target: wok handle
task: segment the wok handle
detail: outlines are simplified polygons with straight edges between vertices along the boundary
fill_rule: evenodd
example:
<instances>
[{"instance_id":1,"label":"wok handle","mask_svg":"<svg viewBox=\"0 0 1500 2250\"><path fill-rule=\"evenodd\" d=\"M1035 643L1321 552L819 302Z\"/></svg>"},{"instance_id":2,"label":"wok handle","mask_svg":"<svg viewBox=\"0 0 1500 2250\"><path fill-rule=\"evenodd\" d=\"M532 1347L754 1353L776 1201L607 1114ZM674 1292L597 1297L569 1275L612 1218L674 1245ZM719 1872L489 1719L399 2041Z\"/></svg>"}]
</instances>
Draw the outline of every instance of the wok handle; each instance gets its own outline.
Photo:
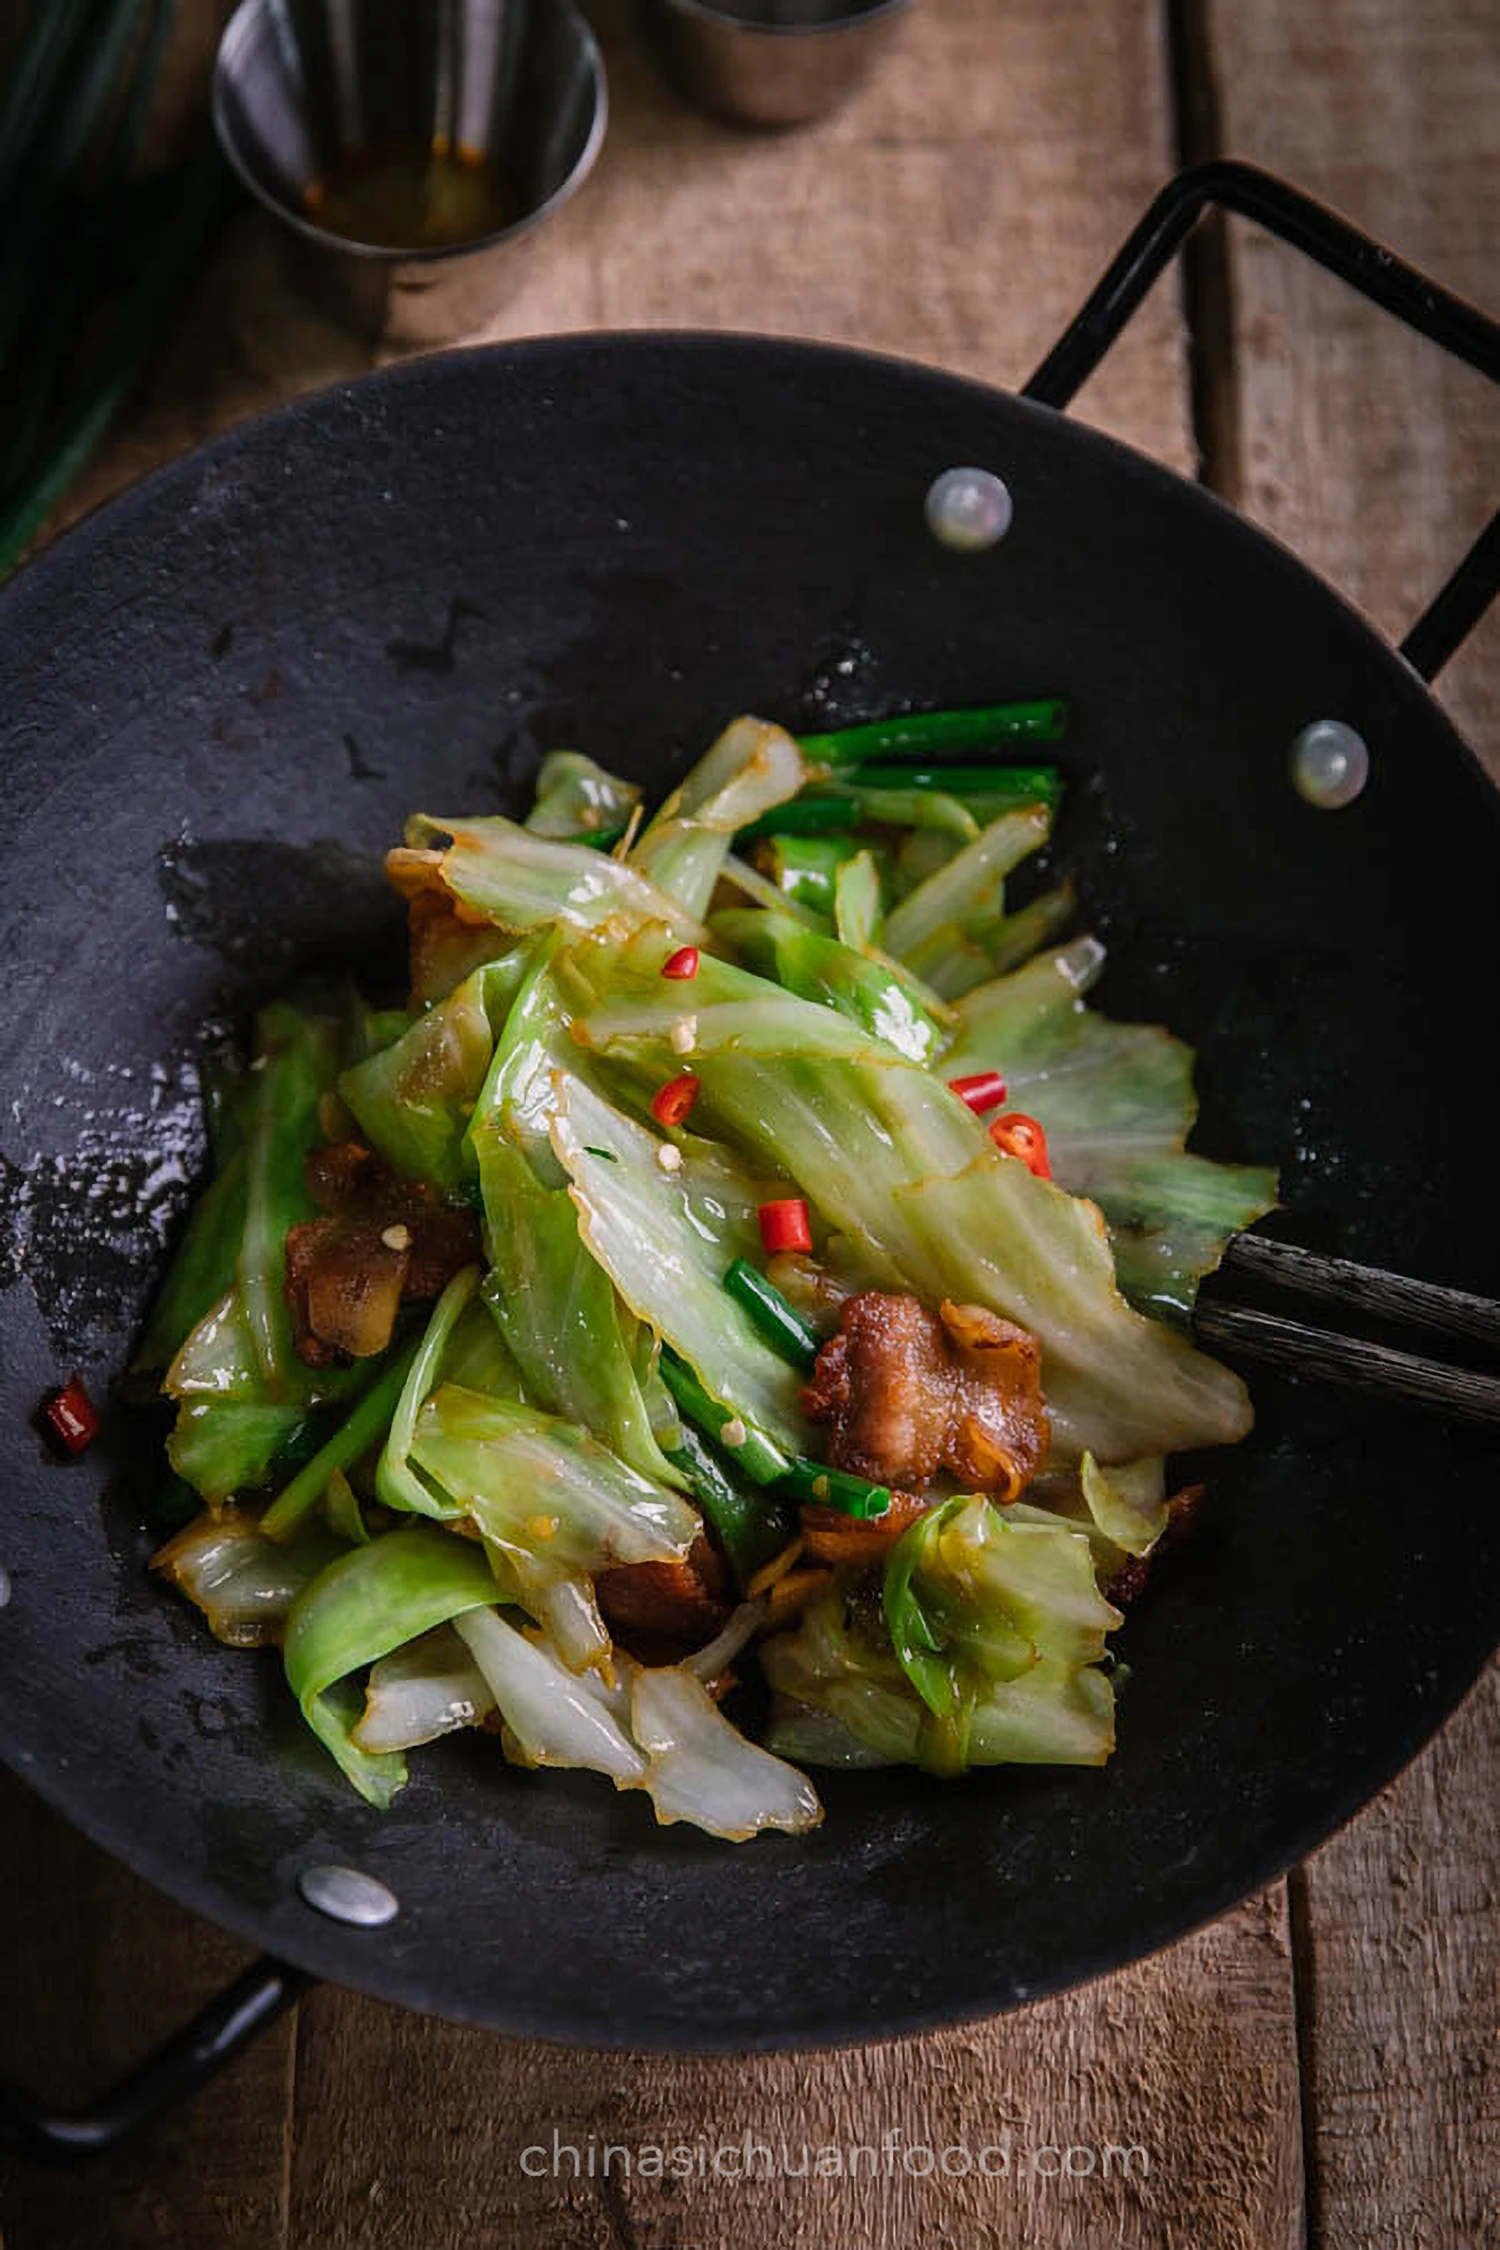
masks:
<instances>
[{"instance_id":1,"label":"wok handle","mask_svg":"<svg viewBox=\"0 0 1500 2250\"><path fill-rule=\"evenodd\" d=\"M305 1972L266 1956L251 1965L187 2023L82 2110L64 2112L49 2108L7 2081L0 2081L0 2146L70 2164L111 2150L171 2106L199 2090L318 1981Z\"/></svg>"},{"instance_id":2,"label":"wok handle","mask_svg":"<svg viewBox=\"0 0 1500 2250\"><path fill-rule=\"evenodd\" d=\"M1500 382L1500 325L1402 261L1330 210L1284 182L1239 160L1216 160L1184 170L1159 193L1071 324L1024 388L1023 397L1064 409L1098 364L1199 220L1212 207L1248 218L1307 255L1378 305L1493 381ZM1500 518L1497 512L1401 644L1401 653L1424 680L1433 680L1500 592Z\"/></svg>"}]
</instances>

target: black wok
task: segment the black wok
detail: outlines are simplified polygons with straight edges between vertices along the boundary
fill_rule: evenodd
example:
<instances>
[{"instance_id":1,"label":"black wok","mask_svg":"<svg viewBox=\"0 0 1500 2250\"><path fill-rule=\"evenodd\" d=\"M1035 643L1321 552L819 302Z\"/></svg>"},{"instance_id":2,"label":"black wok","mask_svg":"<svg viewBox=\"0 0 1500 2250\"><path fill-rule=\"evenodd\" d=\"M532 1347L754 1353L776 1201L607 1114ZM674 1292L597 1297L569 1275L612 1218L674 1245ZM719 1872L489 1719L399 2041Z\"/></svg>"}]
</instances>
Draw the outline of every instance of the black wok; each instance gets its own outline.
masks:
<instances>
[{"instance_id":1,"label":"black wok","mask_svg":"<svg viewBox=\"0 0 1500 2250\"><path fill-rule=\"evenodd\" d=\"M27 1430L40 1394L77 1366L100 1397L123 1364L199 1159L187 1068L208 1019L235 1019L303 964L395 961L401 926L378 865L406 810L508 805L547 745L575 743L659 787L742 707L795 723L1060 690L1074 708L1060 853L1111 948L1110 1010L1166 1017L1199 1045L1207 1151L1282 1163L1289 1236L1468 1288L1494 1289L1500 1238L1485 1054L1497 977L1495 797L1415 672L1299 564L1204 493L1037 403L850 352L750 339L638 336L547 341L428 360L320 395L218 441L127 495L38 561L0 602L4 1179L16 1255L0 1308L8 1472L0 1545L13 1596L0 1615L0 1750L65 1815L167 1892L303 1971L505 2031L587 2043L749 2048L880 2035L1006 2008L1164 1945L1301 1856L1391 1777L1463 1695L1495 1637L1497 1438L1260 1375L1255 1438L1214 1464L1202 1538L1165 1567L1127 1625L1120 1751L1104 1772L1002 1771L950 1786L909 1774L828 1779L822 1831L733 1849L651 1821L591 1778L516 1775L484 1740L436 1745L386 1816L359 1804L296 1720L274 1659L230 1654L145 1576L155 1431L120 1409L84 1462L54 1466ZM1226 168L1166 200L1038 388L1062 402L1208 192L1254 200ZM987 556L946 553L923 528L923 493L938 470L973 461L999 470L1015 495L1014 528ZM1287 746L1316 717L1343 718L1371 745L1369 788L1337 815L1309 809L1287 784ZM319 1862L371 1871L401 1903L385 1928L343 1927L302 1902L298 1874ZM1261 213L1391 298L1393 268L1294 199ZM1406 311L1482 362L1495 332L1410 278ZM1416 647L1431 663L1478 605L1480 559ZM250 2022L290 1989L274 1979L236 1994Z\"/></svg>"}]
</instances>

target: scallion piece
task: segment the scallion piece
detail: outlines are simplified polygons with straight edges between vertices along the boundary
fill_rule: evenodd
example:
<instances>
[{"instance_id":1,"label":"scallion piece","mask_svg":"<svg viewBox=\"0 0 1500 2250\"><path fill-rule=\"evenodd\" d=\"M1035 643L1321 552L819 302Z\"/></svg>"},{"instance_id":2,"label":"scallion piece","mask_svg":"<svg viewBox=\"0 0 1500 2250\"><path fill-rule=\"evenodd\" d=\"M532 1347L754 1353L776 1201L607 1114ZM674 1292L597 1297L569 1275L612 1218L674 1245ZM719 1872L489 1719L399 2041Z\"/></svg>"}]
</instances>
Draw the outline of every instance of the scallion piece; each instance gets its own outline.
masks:
<instances>
[{"instance_id":1,"label":"scallion piece","mask_svg":"<svg viewBox=\"0 0 1500 2250\"><path fill-rule=\"evenodd\" d=\"M380 1375L318 1452L298 1472L261 1519L261 1534L274 1540L287 1539L322 1498L334 1471L347 1469L382 1438L397 1406L416 1346L404 1350Z\"/></svg>"},{"instance_id":2,"label":"scallion piece","mask_svg":"<svg viewBox=\"0 0 1500 2250\"><path fill-rule=\"evenodd\" d=\"M864 821L907 826L923 818L926 804L938 799L948 806L954 823L963 823L966 813L983 822L1013 804L1041 802L1055 809L1062 794L1062 776L1054 766L903 764L849 765L822 786L811 788L737 832L739 850L768 837L835 836Z\"/></svg>"},{"instance_id":3,"label":"scallion piece","mask_svg":"<svg viewBox=\"0 0 1500 2250\"><path fill-rule=\"evenodd\" d=\"M910 714L821 734L799 736L801 748L807 758L841 767L865 760L971 752L1017 742L1057 742L1066 732L1067 706L1060 698L1043 698L956 710Z\"/></svg>"},{"instance_id":4,"label":"scallion piece","mask_svg":"<svg viewBox=\"0 0 1500 2250\"><path fill-rule=\"evenodd\" d=\"M683 1426L681 1445L668 1453L668 1459L682 1472L708 1525L723 1552L742 1592L757 1570L783 1549L795 1532L788 1509L774 1492L738 1482L724 1457L691 1425Z\"/></svg>"},{"instance_id":5,"label":"scallion piece","mask_svg":"<svg viewBox=\"0 0 1500 2250\"><path fill-rule=\"evenodd\" d=\"M847 829L862 817L859 799L848 792L838 793L826 790L809 790L764 814L736 832L736 849L769 836L826 834Z\"/></svg>"},{"instance_id":6,"label":"scallion piece","mask_svg":"<svg viewBox=\"0 0 1500 2250\"><path fill-rule=\"evenodd\" d=\"M732 1435L726 1450L732 1455L734 1466L758 1485L772 1485L786 1478L792 1465L787 1455L762 1430L746 1425L741 1417L709 1396L687 1363L668 1347L663 1347L658 1365L661 1376L682 1414L709 1436L722 1443L727 1428ZM739 1443L733 1443L736 1423L744 1433Z\"/></svg>"},{"instance_id":7,"label":"scallion piece","mask_svg":"<svg viewBox=\"0 0 1500 2250\"><path fill-rule=\"evenodd\" d=\"M761 1334L794 1366L805 1367L816 1357L821 1341L816 1331L764 1275L744 1258L736 1258L723 1277L725 1288L744 1308Z\"/></svg>"},{"instance_id":8,"label":"scallion piece","mask_svg":"<svg viewBox=\"0 0 1500 2250\"><path fill-rule=\"evenodd\" d=\"M892 1505L891 1488L875 1485L859 1477L810 1460L797 1459L781 1482L781 1487L801 1500L832 1509L860 1520L870 1520L883 1516Z\"/></svg>"},{"instance_id":9,"label":"scallion piece","mask_svg":"<svg viewBox=\"0 0 1500 2250\"><path fill-rule=\"evenodd\" d=\"M838 782L853 788L887 791L904 790L939 791L964 801L986 797L1009 802L1041 802L1055 806L1061 795L1061 775L1055 766L906 764L894 763L851 767L840 772Z\"/></svg>"}]
</instances>

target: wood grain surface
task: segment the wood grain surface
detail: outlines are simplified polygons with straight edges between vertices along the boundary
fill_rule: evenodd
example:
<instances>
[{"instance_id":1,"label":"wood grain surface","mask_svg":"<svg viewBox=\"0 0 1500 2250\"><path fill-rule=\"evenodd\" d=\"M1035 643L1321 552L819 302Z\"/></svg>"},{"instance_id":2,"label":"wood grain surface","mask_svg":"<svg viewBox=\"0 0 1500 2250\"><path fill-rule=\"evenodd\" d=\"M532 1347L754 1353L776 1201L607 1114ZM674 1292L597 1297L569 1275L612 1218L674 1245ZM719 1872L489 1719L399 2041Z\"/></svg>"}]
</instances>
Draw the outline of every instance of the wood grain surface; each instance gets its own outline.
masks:
<instances>
[{"instance_id":1,"label":"wood grain surface","mask_svg":"<svg viewBox=\"0 0 1500 2250\"><path fill-rule=\"evenodd\" d=\"M591 2056L491 2038L325 1989L169 2125L81 2178L0 2163L0 2221L6 2249L363 2250L821 2245L1278 2250L1302 2242L1447 2250L1494 2240L1495 1785L1497 1699L1490 1682L1400 1782L1292 1879L1158 1957L1082 1991L964 2031L837 2054L737 2061ZM1458 289L1494 299L1500 52L1481 0L1332 0L1315 11L1279 0L920 0L876 80L839 116L801 135L760 140L707 123L676 105L640 54L633 8L595 0L613 77L612 130L594 181L518 262L504 301L475 305L474 337L604 325L710 324L825 336L927 358L1009 385L1028 374L1186 141L1256 158L1323 192ZM1167 280L1082 401L1081 412L1179 468L1205 470L1391 628L1412 615L1494 499L1497 414L1484 392L1269 245L1235 234L1220 336L1204 335L1192 386L1177 283ZM146 1891L6 1779L0 1785L0 1876L12 1913L0 1965L0 2058L56 2097L80 2097L213 1991L244 1958L241 1948ZM275 240L259 217L238 221L143 398L69 505L76 511L227 422L364 364L366 356L286 287ZM745 2150L753 2177L602 2175L604 2146ZM159 130L179 134L194 108L221 9L189 4ZM1494 626L1453 667L1452 704L1477 739L1500 701ZM765 2177L783 2142L846 2151L845 2176ZM918 2175L884 2148L966 2149L968 2176Z\"/></svg>"},{"instance_id":2,"label":"wood grain surface","mask_svg":"<svg viewBox=\"0 0 1500 2250\"><path fill-rule=\"evenodd\" d=\"M1309 2210L1317 2242L1476 2246L1500 2240L1500 2085L1495 2066L1496 1999L1500 1986L1500 1872L1495 1815L1500 1744L1500 1680L1493 1673L1426 1759L1291 1879L1303 2059ZM1500 401L1490 386L1266 238L1236 228L1230 246L1238 455L1225 478L1245 509L1315 565L1394 637L1406 629L1500 500ZM1394 7L1381 0L1326 0L1314 11L1293 0L1208 0L1214 92L1225 149L1254 156L1345 211L1442 282L1493 311L1500 297L1500 25L1486 0ZM1493 611L1439 683L1438 694L1500 778L1500 614Z\"/></svg>"}]
</instances>

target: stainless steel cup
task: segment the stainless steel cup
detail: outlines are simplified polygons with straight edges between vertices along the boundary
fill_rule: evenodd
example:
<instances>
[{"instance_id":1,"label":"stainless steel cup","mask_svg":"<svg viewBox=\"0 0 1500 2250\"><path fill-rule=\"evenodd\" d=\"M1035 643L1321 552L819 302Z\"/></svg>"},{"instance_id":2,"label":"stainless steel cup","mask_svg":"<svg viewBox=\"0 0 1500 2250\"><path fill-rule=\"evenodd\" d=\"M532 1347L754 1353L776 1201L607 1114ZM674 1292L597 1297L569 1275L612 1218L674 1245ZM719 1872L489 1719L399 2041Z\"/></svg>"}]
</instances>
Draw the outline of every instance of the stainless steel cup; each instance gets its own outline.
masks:
<instances>
[{"instance_id":1,"label":"stainless steel cup","mask_svg":"<svg viewBox=\"0 0 1500 2250\"><path fill-rule=\"evenodd\" d=\"M909 0L649 0L658 45L669 77L688 98L712 114L759 127L784 127L807 122L832 108L864 78Z\"/></svg>"},{"instance_id":2,"label":"stainless steel cup","mask_svg":"<svg viewBox=\"0 0 1500 2250\"><path fill-rule=\"evenodd\" d=\"M573 0L243 0L224 32L214 78L214 119L225 153L251 191L291 232L303 274L320 299L370 339L404 347L438 344L479 326L502 298L514 244L560 206L587 176L603 140L608 111L604 65L591 31ZM512 208L503 223L473 239L416 248L350 238L308 207L308 192L351 154L401 148L460 154L503 173Z\"/></svg>"}]
</instances>

